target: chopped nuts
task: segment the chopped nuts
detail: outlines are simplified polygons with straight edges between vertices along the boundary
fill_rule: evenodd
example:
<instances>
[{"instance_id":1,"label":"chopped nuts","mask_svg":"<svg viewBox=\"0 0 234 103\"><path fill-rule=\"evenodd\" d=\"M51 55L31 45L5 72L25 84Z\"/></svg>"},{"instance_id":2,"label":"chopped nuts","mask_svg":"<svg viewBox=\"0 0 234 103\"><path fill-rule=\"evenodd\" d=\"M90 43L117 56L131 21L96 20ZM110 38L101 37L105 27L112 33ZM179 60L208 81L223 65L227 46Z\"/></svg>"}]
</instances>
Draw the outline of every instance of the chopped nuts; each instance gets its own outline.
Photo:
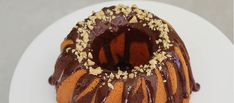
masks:
<instances>
[{"instance_id":1,"label":"chopped nuts","mask_svg":"<svg viewBox=\"0 0 234 103\"><path fill-rule=\"evenodd\" d=\"M127 79L127 75L125 75L124 74L123 79Z\"/></svg>"},{"instance_id":2,"label":"chopped nuts","mask_svg":"<svg viewBox=\"0 0 234 103\"><path fill-rule=\"evenodd\" d=\"M80 64L83 59L83 57L79 56L77 56L78 61Z\"/></svg>"},{"instance_id":3,"label":"chopped nuts","mask_svg":"<svg viewBox=\"0 0 234 103\"><path fill-rule=\"evenodd\" d=\"M138 8L136 4L133 4L132 7L134 8Z\"/></svg>"},{"instance_id":4,"label":"chopped nuts","mask_svg":"<svg viewBox=\"0 0 234 103\"><path fill-rule=\"evenodd\" d=\"M91 66L89 69L89 73L95 75L101 74L103 70L99 67L98 67L95 69L94 70Z\"/></svg>"},{"instance_id":5,"label":"chopped nuts","mask_svg":"<svg viewBox=\"0 0 234 103\"><path fill-rule=\"evenodd\" d=\"M73 49L71 50L73 54L76 50L74 49Z\"/></svg>"},{"instance_id":6,"label":"chopped nuts","mask_svg":"<svg viewBox=\"0 0 234 103\"><path fill-rule=\"evenodd\" d=\"M151 74L151 69L147 69L146 72L147 74L145 75L150 76Z\"/></svg>"},{"instance_id":7,"label":"chopped nuts","mask_svg":"<svg viewBox=\"0 0 234 103\"><path fill-rule=\"evenodd\" d=\"M157 64L157 61L155 59L151 59L149 62L151 64L155 64L153 65Z\"/></svg>"},{"instance_id":8,"label":"chopped nuts","mask_svg":"<svg viewBox=\"0 0 234 103\"><path fill-rule=\"evenodd\" d=\"M161 62L168 57L165 56L166 53L164 52L160 52L162 53L157 53L155 59L156 57L156 61L157 59L160 63Z\"/></svg>"},{"instance_id":9,"label":"chopped nuts","mask_svg":"<svg viewBox=\"0 0 234 103\"><path fill-rule=\"evenodd\" d=\"M90 51L88 54L88 58L92 59L93 57Z\"/></svg>"},{"instance_id":10,"label":"chopped nuts","mask_svg":"<svg viewBox=\"0 0 234 103\"><path fill-rule=\"evenodd\" d=\"M103 11L100 11L95 14L98 19L104 19L105 15Z\"/></svg>"},{"instance_id":11,"label":"chopped nuts","mask_svg":"<svg viewBox=\"0 0 234 103\"><path fill-rule=\"evenodd\" d=\"M114 77L113 73L111 73L110 76L111 79L115 78Z\"/></svg>"},{"instance_id":12,"label":"chopped nuts","mask_svg":"<svg viewBox=\"0 0 234 103\"><path fill-rule=\"evenodd\" d=\"M96 63L91 60L89 58L87 61L89 66L90 64L91 66L95 64Z\"/></svg>"},{"instance_id":13,"label":"chopped nuts","mask_svg":"<svg viewBox=\"0 0 234 103\"><path fill-rule=\"evenodd\" d=\"M129 78L134 78L135 75L132 73L130 73L129 76Z\"/></svg>"},{"instance_id":14,"label":"chopped nuts","mask_svg":"<svg viewBox=\"0 0 234 103\"><path fill-rule=\"evenodd\" d=\"M87 53L85 52L80 52L80 56L83 58L87 58Z\"/></svg>"},{"instance_id":15,"label":"chopped nuts","mask_svg":"<svg viewBox=\"0 0 234 103\"><path fill-rule=\"evenodd\" d=\"M136 16L133 16L129 22L130 23L137 23L138 22Z\"/></svg>"},{"instance_id":16,"label":"chopped nuts","mask_svg":"<svg viewBox=\"0 0 234 103\"><path fill-rule=\"evenodd\" d=\"M72 47L68 47L67 49L66 47L66 52L68 52L71 48Z\"/></svg>"},{"instance_id":17,"label":"chopped nuts","mask_svg":"<svg viewBox=\"0 0 234 103\"><path fill-rule=\"evenodd\" d=\"M109 88L114 89L114 86L110 83L107 84Z\"/></svg>"}]
</instances>

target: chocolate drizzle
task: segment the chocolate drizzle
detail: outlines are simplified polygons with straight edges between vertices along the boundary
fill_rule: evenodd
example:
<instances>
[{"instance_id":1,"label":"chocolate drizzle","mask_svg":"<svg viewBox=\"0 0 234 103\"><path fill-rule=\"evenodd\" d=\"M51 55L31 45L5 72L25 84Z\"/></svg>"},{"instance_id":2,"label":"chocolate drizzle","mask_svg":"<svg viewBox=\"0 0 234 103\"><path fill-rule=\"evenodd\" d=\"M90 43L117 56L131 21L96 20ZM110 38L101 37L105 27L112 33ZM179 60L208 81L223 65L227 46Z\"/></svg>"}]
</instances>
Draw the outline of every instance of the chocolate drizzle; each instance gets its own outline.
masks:
<instances>
[{"instance_id":1,"label":"chocolate drizzle","mask_svg":"<svg viewBox=\"0 0 234 103\"><path fill-rule=\"evenodd\" d=\"M130 71L134 65L130 63L131 52L130 51L131 44L134 42L141 43L146 43L148 48L148 53L151 58L153 51L157 51L162 44L155 44L155 40L159 39L159 32L150 30L149 27L141 26L146 22L144 21L132 24L128 22L135 14L131 12L126 18L122 13L117 14L113 14L116 18L109 22L101 20L96 20L96 24L90 32L89 37L90 38L89 47L84 50L87 51L91 50L92 48L93 60L97 63L93 66L101 65L100 66L105 68L102 73L101 76L105 73L109 74L117 71L116 67L123 67L122 71ZM190 65L188 53L183 42L179 37L173 28L169 25L169 31L168 35L174 46L180 48L187 65L188 69L190 84L191 91L188 93L186 89L185 71L183 71L181 62L179 58L172 47L165 52L167 52L172 55L172 59L167 59L163 61L164 63L169 62L173 63L176 73L178 87L175 94L173 94L171 81L167 69L164 65L160 72L164 80L164 84L166 91L167 97L167 103L181 103L183 98L188 98L192 91L199 91L200 85L195 82ZM122 96L122 103L141 103L144 97L143 90L142 86L140 86L136 94L138 95L131 95L131 92L136 84L137 79L141 77L145 79L147 91L148 99L147 97L149 103L155 103L156 98L157 85L159 84L158 79L155 73L153 71L152 75L148 76L144 73L140 73L134 78L123 80L124 86ZM77 62L75 55L71 52L66 52L64 49L56 62L54 74L49 78L49 83L59 88L60 83L73 73L82 68L87 69L89 68L85 68L84 64ZM107 85L102 85L105 81L101 79L95 88L90 92L77 101L76 98L84 88L85 89L90 83L90 82L99 77L90 74L86 74L77 81L77 85L73 93L71 103L82 102L91 102L91 98L96 95L95 99L95 103L103 103L106 99L111 90ZM115 63L111 48L110 42L117 36L123 32L125 36L124 48L123 55L118 55L118 63ZM76 42L76 39L81 35L76 32L78 28L73 28L66 38ZM105 55L107 62L102 65L98 58L101 46L103 47ZM108 16L107 11L109 9L113 9L114 5L101 10ZM71 44L65 47L75 48L75 44ZM112 82L116 82L118 79L114 78ZM152 17L156 19L160 19L156 16ZM137 59L145 59L143 58L134 58ZM79 29L80 24L77 24ZM113 28L110 30L109 28ZM87 21L87 19L84 20Z\"/></svg>"},{"instance_id":2,"label":"chocolate drizzle","mask_svg":"<svg viewBox=\"0 0 234 103\"><path fill-rule=\"evenodd\" d=\"M177 65L177 68L179 76L181 81L182 87L183 91L182 89L183 93L183 97L187 98L188 96L188 94L186 88L186 82L184 73L181 65L182 65L180 61L178 56L175 54L174 55L175 58L174 61Z\"/></svg>"},{"instance_id":3,"label":"chocolate drizzle","mask_svg":"<svg viewBox=\"0 0 234 103\"><path fill-rule=\"evenodd\" d=\"M174 100L172 88L171 83L171 81L167 70L164 66L163 70L160 71L164 80L165 81L163 81L165 86L168 99L167 103L174 103L175 101Z\"/></svg>"},{"instance_id":4,"label":"chocolate drizzle","mask_svg":"<svg viewBox=\"0 0 234 103\"><path fill-rule=\"evenodd\" d=\"M123 103L129 103L131 100L128 99L130 95L130 91L135 83L136 83L136 79L128 79L130 80L126 80L126 82L129 82L124 84L123 97L122 99Z\"/></svg>"},{"instance_id":5,"label":"chocolate drizzle","mask_svg":"<svg viewBox=\"0 0 234 103\"><path fill-rule=\"evenodd\" d=\"M91 92L87 94L83 97L81 99L77 100L77 96L80 95L81 92L85 90L85 89L95 78L95 76L89 74L87 75L86 75L80 78L81 79L77 81L77 85L75 91L74 89L73 98L74 96L72 103L78 103L91 102L91 99L90 98L94 96L94 94L96 91L98 87L100 84L100 82L97 87L97 88L94 88Z\"/></svg>"},{"instance_id":6,"label":"chocolate drizzle","mask_svg":"<svg viewBox=\"0 0 234 103\"><path fill-rule=\"evenodd\" d=\"M156 82L157 78L156 75L152 75L144 78L146 78L146 83L148 90L147 88L148 92L148 98L149 96L148 100L149 98L149 103L155 103L155 98L156 100L155 95L156 97L156 92L152 92L152 91L156 91L157 87L156 89L157 85L156 86L157 82L157 80Z\"/></svg>"}]
</instances>

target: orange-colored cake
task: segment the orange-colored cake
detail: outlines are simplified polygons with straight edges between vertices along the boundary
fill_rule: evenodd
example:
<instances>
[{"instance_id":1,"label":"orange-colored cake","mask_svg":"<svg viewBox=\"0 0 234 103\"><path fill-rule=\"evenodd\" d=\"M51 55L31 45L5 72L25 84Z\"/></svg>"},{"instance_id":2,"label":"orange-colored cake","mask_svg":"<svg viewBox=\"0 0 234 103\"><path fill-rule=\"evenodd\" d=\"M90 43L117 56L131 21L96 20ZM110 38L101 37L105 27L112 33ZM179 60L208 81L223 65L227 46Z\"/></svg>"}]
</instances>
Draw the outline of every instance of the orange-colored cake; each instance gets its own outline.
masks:
<instances>
[{"instance_id":1,"label":"orange-colored cake","mask_svg":"<svg viewBox=\"0 0 234 103\"><path fill-rule=\"evenodd\" d=\"M85 20L77 23L76 25L61 44L61 53L56 63L54 74L49 79L49 83L56 86L57 103L189 103L190 95L193 91L199 90L199 84L195 83L192 73L189 60L189 56L184 44L170 24L149 12L145 10L139 9L135 4L130 7L121 4L116 6L105 7L101 11L95 12Z\"/></svg>"}]
</instances>

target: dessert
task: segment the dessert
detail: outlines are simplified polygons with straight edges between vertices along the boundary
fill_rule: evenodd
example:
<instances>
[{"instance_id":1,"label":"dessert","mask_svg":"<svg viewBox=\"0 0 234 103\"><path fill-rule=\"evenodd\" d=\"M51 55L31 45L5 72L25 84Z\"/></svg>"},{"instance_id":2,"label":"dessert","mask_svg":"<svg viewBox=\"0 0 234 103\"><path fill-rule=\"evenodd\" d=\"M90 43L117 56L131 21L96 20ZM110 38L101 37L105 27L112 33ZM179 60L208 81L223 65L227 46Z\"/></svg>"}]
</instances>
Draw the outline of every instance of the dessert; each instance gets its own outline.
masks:
<instances>
[{"instance_id":1,"label":"dessert","mask_svg":"<svg viewBox=\"0 0 234 103\"><path fill-rule=\"evenodd\" d=\"M120 4L115 6L105 7L101 11L95 12L85 20L77 23L76 25L64 40L61 45L61 53L56 62L53 75L49 79L49 83L56 86L57 95L56 99L58 103L167 103L189 103L190 95L193 91L198 91L200 86L194 81L189 60L189 56L184 44L170 24L149 12L145 10L139 9L135 4L130 7Z\"/></svg>"}]
</instances>

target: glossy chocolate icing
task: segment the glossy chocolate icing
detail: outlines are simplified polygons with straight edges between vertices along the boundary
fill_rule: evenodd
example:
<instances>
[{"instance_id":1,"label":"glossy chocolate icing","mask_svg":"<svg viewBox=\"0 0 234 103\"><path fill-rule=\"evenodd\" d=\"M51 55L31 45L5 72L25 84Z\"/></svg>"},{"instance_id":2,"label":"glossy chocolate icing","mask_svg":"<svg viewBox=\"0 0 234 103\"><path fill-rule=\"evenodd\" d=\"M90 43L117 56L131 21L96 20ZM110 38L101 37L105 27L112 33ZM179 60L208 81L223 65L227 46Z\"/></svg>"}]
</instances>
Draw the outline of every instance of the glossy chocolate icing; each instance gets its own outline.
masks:
<instances>
[{"instance_id":1,"label":"glossy chocolate icing","mask_svg":"<svg viewBox=\"0 0 234 103\"><path fill-rule=\"evenodd\" d=\"M96 25L94 25L94 29L89 33L90 39L90 48L85 50L93 49L92 53L94 56L94 61L99 65L106 68L101 75L108 74L112 72L116 72L117 70L115 65L123 66L124 70L132 69L133 67L129 62L129 46L132 40L137 40L147 42L149 49L150 56L152 55L152 51L156 51L161 44L155 45L154 41L158 39L159 33L158 31L152 31L147 27L143 27L144 21L137 23L131 24L127 22L136 14L130 13L126 18L121 14L114 14L116 18L109 22L100 20L96 20ZM167 102L170 103L182 103L182 98L188 98L189 95L186 91L186 84L184 72L181 68L181 62L172 47L166 51L172 55L172 59L167 59L163 62L169 61L173 63L176 71L177 83L178 86L177 91L173 96L171 84L168 72L165 66L162 66L162 70L160 71L164 80L168 81L164 83L168 99ZM142 73L135 78L123 80L124 84L124 88L122 102L127 103L134 103L141 102L143 98L142 88L137 89L137 95L133 96L129 96L132 87L135 85L138 78L143 77L145 78L148 97L149 103L154 103L155 99L157 83L157 76L153 71L153 75L147 76ZM74 54L70 52L66 53L64 49L56 62L54 74L49 78L49 83L56 86L58 88L61 82L77 70L86 67L82 64L78 63L75 59L76 58ZM91 97L96 93L95 103L103 103L111 90L107 85L102 85L103 80L90 92L81 99L77 101L76 96L96 77L92 75L88 74L83 76L77 81L77 85L75 90L73 94L72 103L87 103L91 102ZM192 73L189 60L190 59L187 51L183 42L179 37L174 29L169 25L169 31L168 35L174 46L178 46L181 50L187 64L189 73L190 83L190 88L194 91L198 91L200 87L199 84L195 83ZM126 39L124 56L120 57L123 61L119 65L113 63L113 59L111 55L109 41L113 39L117 35L123 32L125 32ZM98 63L98 52L103 45L107 59L107 64L102 64ZM76 38L78 38L80 34L76 33L77 29L73 28L66 38L76 42ZM110 6L112 7L103 8L104 13L108 16L107 12L106 14L107 9L113 9L115 6ZM134 36L128 35L128 28L132 30L131 34L137 34ZM75 44L71 44L66 47L75 48ZM153 16L152 18L161 19L156 16ZM142 35L147 35L146 37L142 38L141 34ZM118 81L118 79L114 79L112 82ZM79 29L80 24L77 24ZM141 33L137 35L140 31ZM109 28L113 28L110 30Z\"/></svg>"}]
</instances>

